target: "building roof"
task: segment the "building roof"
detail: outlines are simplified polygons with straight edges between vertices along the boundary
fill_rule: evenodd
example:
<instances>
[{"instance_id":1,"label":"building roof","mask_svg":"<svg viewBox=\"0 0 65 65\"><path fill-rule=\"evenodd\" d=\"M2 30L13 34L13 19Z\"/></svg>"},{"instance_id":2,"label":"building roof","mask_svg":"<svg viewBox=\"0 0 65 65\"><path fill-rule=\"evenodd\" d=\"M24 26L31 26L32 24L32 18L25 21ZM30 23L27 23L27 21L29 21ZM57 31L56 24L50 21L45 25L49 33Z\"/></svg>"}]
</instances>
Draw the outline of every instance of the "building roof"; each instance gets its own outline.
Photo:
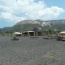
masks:
<instances>
[{"instance_id":1,"label":"building roof","mask_svg":"<svg viewBox=\"0 0 65 65\"><path fill-rule=\"evenodd\" d=\"M59 35L65 35L65 31L61 31L63 32L59 32Z\"/></svg>"},{"instance_id":2,"label":"building roof","mask_svg":"<svg viewBox=\"0 0 65 65\"><path fill-rule=\"evenodd\" d=\"M35 32L33 31L26 31L29 32Z\"/></svg>"},{"instance_id":3,"label":"building roof","mask_svg":"<svg viewBox=\"0 0 65 65\"><path fill-rule=\"evenodd\" d=\"M59 32L61 33L65 33L65 31L61 31L63 32Z\"/></svg>"},{"instance_id":4,"label":"building roof","mask_svg":"<svg viewBox=\"0 0 65 65\"><path fill-rule=\"evenodd\" d=\"M17 32L12 33L15 34L21 34L23 33Z\"/></svg>"},{"instance_id":5,"label":"building roof","mask_svg":"<svg viewBox=\"0 0 65 65\"><path fill-rule=\"evenodd\" d=\"M26 32L35 32L33 31L23 31Z\"/></svg>"}]
</instances>

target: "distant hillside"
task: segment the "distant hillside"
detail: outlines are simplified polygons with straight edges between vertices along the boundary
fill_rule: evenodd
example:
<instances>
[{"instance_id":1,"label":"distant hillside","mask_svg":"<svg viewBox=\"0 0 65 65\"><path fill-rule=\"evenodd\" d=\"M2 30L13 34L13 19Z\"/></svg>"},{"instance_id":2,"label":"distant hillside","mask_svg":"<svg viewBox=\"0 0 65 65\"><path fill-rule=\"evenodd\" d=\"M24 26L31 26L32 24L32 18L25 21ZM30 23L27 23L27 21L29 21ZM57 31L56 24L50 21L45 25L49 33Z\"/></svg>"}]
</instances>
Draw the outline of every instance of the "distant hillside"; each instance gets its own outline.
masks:
<instances>
[{"instance_id":1,"label":"distant hillside","mask_svg":"<svg viewBox=\"0 0 65 65\"><path fill-rule=\"evenodd\" d=\"M52 27L53 27L60 30L65 30L65 20L52 20L50 21L52 25Z\"/></svg>"},{"instance_id":2,"label":"distant hillside","mask_svg":"<svg viewBox=\"0 0 65 65\"><path fill-rule=\"evenodd\" d=\"M40 22L32 20L26 20L19 22L15 24L12 28L13 31L26 31L33 30L34 27L41 27L41 26Z\"/></svg>"},{"instance_id":3,"label":"distant hillside","mask_svg":"<svg viewBox=\"0 0 65 65\"><path fill-rule=\"evenodd\" d=\"M0 31L1 32L5 32L10 31L12 27L3 27L5 28L1 28Z\"/></svg>"},{"instance_id":4,"label":"distant hillside","mask_svg":"<svg viewBox=\"0 0 65 65\"><path fill-rule=\"evenodd\" d=\"M26 31L33 30L34 27L41 27L42 29L43 30L50 29L50 28L54 30L54 29L61 30L65 30L65 20L50 20L46 21L40 20L25 20L21 21L17 23L13 26L11 27L7 27L0 29L0 31L6 32L7 31Z\"/></svg>"}]
</instances>

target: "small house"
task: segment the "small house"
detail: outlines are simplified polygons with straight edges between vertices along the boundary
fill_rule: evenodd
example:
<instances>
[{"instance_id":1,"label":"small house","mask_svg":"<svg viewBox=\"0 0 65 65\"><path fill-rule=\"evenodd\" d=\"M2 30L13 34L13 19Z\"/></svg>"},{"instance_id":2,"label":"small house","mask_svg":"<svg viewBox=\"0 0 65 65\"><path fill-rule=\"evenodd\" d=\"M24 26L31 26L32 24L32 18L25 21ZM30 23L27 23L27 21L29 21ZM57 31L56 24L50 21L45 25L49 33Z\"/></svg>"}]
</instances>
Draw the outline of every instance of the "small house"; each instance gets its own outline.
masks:
<instances>
[{"instance_id":1,"label":"small house","mask_svg":"<svg viewBox=\"0 0 65 65\"><path fill-rule=\"evenodd\" d=\"M17 36L21 36L23 34L20 32L14 32L13 35Z\"/></svg>"},{"instance_id":2,"label":"small house","mask_svg":"<svg viewBox=\"0 0 65 65\"><path fill-rule=\"evenodd\" d=\"M24 34L22 35L27 36L35 36L35 32L33 31L26 31L22 33Z\"/></svg>"}]
</instances>

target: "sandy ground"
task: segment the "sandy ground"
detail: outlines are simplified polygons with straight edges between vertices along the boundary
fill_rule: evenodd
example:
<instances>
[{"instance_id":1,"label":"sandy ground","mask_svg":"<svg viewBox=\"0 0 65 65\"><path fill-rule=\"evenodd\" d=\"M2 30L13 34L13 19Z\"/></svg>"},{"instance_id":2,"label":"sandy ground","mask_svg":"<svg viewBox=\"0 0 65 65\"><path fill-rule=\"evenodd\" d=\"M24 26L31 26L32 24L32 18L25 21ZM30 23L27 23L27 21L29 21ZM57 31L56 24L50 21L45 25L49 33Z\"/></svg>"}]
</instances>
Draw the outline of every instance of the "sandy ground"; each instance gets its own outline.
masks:
<instances>
[{"instance_id":1,"label":"sandy ground","mask_svg":"<svg viewBox=\"0 0 65 65\"><path fill-rule=\"evenodd\" d=\"M13 41L12 40L11 41L12 37L6 36L0 36L0 65L65 65L65 41L58 41L54 39L48 39L50 40L46 39L48 40L43 39L43 37L34 38L28 37L21 37L20 36L19 41Z\"/></svg>"}]
</instances>

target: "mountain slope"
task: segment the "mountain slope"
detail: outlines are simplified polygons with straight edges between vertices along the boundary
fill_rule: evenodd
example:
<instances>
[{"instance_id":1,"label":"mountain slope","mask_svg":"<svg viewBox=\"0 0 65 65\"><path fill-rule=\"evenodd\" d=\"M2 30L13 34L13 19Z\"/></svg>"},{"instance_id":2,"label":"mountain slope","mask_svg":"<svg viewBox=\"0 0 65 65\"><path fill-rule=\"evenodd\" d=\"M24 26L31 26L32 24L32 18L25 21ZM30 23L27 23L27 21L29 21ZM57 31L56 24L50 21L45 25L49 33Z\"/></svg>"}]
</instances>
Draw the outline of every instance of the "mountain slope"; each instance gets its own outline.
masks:
<instances>
[{"instance_id":1,"label":"mountain slope","mask_svg":"<svg viewBox=\"0 0 65 65\"><path fill-rule=\"evenodd\" d=\"M53 29L61 30L65 30L65 20L50 20L46 21L40 20L25 20L21 21L17 23L13 26L11 27L7 27L0 29L0 31L6 32L7 31L30 31L34 29L36 27L40 27L44 30L46 30L47 28L47 30L51 28L51 29L55 30Z\"/></svg>"},{"instance_id":2,"label":"mountain slope","mask_svg":"<svg viewBox=\"0 0 65 65\"><path fill-rule=\"evenodd\" d=\"M13 31L32 31L33 29L33 28L37 27L41 27L41 25L37 24L31 24L27 23L29 24L22 24L14 25L12 28Z\"/></svg>"}]
</instances>

